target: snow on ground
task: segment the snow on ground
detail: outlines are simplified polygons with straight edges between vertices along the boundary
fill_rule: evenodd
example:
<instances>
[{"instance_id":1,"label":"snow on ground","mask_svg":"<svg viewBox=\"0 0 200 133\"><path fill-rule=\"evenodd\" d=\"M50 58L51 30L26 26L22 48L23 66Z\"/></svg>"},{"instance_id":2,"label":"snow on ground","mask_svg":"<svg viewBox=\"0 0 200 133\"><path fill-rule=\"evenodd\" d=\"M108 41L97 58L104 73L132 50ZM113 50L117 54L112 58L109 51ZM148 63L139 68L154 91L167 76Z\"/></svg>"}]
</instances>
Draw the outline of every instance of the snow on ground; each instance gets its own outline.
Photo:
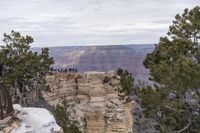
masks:
<instances>
[{"instance_id":1,"label":"snow on ground","mask_svg":"<svg viewBox=\"0 0 200 133\"><path fill-rule=\"evenodd\" d=\"M29 132L38 133L51 133L52 129L54 131L59 131L61 130L59 126L56 123L55 119L51 113L47 110L42 108L34 108L32 107L22 108L20 105L16 104L12 106L14 107L14 108L17 112L21 112L18 114L18 118L22 121L20 123L20 127L16 129L13 130L12 133L25 133Z\"/></svg>"}]
</instances>

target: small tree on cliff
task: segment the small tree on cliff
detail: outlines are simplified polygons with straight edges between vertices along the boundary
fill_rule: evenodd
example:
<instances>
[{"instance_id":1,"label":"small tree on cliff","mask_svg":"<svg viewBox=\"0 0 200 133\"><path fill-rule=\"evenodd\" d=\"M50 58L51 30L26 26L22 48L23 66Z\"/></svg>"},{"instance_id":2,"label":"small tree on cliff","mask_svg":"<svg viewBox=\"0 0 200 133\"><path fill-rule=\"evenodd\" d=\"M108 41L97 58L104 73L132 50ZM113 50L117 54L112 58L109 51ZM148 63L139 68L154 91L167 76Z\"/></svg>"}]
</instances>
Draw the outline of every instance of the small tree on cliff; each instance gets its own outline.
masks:
<instances>
[{"instance_id":1,"label":"small tree on cliff","mask_svg":"<svg viewBox=\"0 0 200 133\"><path fill-rule=\"evenodd\" d=\"M133 91L133 87L134 79L132 76L133 75L126 70L124 70L120 68L117 70L117 74L120 78L120 85L117 90L118 90L119 94L121 100L125 100L125 102L129 102L131 99L130 100L130 95L131 95Z\"/></svg>"},{"instance_id":2,"label":"small tree on cliff","mask_svg":"<svg viewBox=\"0 0 200 133\"><path fill-rule=\"evenodd\" d=\"M144 61L144 66L150 70L150 79L159 83L159 86L153 88L151 87L139 89L137 94L138 98L138 102L143 109L142 111L145 115L145 117L154 120L155 124L155 128L161 132L171 132L180 133L184 132L192 133L196 133L200 131L200 76L200 51L199 47L200 31L200 7L196 7L190 10L186 9L182 15L176 15L175 19L170 27L167 37L160 38L160 42L156 46L154 51L150 55L149 53Z\"/></svg>"},{"instance_id":3,"label":"small tree on cliff","mask_svg":"<svg viewBox=\"0 0 200 133\"><path fill-rule=\"evenodd\" d=\"M64 100L62 104L59 104L55 107L54 112L53 112L57 122L63 129L64 133L81 133L81 132L78 127L77 124L78 126L78 122L76 121L71 120L70 117L70 112L68 111L69 105L68 107L67 101Z\"/></svg>"},{"instance_id":4,"label":"small tree on cliff","mask_svg":"<svg viewBox=\"0 0 200 133\"><path fill-rule=\"evenodd\" d=\"M33 41L33 38L30 36L22 36L19 32L11 31L11 33L9 34L4 34L4 38L3 41L5 45L1 46L0 55L0 63L3 64L3 68L2 79L6 85L10 86L12 94L16 98L18 99L18 102L23 103L27 100L24 100L29 97L25 95L28 94L31 90L41 88L44 84L44 77L45 75L48 71L51 64L53 64L53 58L50 58L49 55L48 48L44 48L40 54L32 52L30 49L30 45Z\"/></svg>"}]
</instances>

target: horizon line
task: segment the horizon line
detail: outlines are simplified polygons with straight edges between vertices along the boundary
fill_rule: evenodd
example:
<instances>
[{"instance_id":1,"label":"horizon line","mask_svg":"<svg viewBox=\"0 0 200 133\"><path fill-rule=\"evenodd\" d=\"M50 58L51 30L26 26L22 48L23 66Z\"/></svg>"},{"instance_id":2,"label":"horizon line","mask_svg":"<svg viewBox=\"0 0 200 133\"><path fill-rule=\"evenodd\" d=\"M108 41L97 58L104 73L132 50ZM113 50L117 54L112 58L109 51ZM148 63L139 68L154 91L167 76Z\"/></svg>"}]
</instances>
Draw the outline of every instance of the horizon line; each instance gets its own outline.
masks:
<instances>
[{"instance_id":1,"label":"horizon line","mask_svg":"<svg viewBox=\"0 0 200 133\"><path fill-rule=\"evenodd\" d=\"M38 46L31 46L31 48L46 48L61 47L91 47L89 46L94 47L109 46L120 46L135 45L137 46L142 45L154 45L157 43L143 43L139 44L112 44L98 45L100 44L96 45L95 44L91 45L88 44L84 45L86 44L74 45L63 45L55 46L57 45L53 46L40 46L42 47Z\"/></svg>"}]
</instances>

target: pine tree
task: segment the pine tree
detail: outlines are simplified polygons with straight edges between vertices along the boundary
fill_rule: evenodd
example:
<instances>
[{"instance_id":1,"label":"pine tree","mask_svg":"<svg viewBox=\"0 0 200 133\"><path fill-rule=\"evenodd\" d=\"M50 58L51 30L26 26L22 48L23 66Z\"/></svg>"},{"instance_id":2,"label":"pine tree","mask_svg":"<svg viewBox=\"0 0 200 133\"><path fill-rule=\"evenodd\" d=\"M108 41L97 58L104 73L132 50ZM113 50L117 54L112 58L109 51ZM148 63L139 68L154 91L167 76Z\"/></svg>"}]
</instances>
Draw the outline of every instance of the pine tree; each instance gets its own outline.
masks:
<instances>
[{"instance_id":1,"label":"pine tree","mask_svg":"<svg viewBox=\"0 0 200 133\"><path fill-rule=\"evenodd\" d=\"M44 78L45 74L49 71L50 65L53 64L53 58L50 58L49 55L48 48L46 48L42 49L41 53L39 54L30 50L30 44L33 43L33 39L31 36L25 35L27 36L22 36L19 32L11 31L11 33L9 34L4 34L4 38L3 40L4 44L1 48L0 53L0 63L3 64L3 68L2 79L6 85L10 87L11 88L11 92L16 101L15 102L25 103L25 99L30 97L28 95L31 91L35 89L41 89L41 87L45 85L45 81Z\"/></svg>"},{"instance_id":2,"label":"pine tree","mask_svg":"<svg viewBox=\"0 0 200 133\"><path fill-rule=\"evenodd\" d=\"M200 8L198 6L190 10L185 9L183 15L176 15L175 19L169 29L168 36L160 38L160 42L156 46L152 53L148 54L144 62L145 67L150 70L150 80L157 82L160 85L154 86L156 87L140 88L135 94L138 98L138 102L141 106L143 112L146 118L153 120L155 125L155 129L161 132L175 132L180 133L182 132L195 133L200 131L200 75L200 51L199 47L200 31Z\"/></svg>"},{"instance_id":3,"label":"pine tree","mask_svg":"<svg viewBox=\"0 0 200 133\"><path fill-rule=\"evenodd\" d=\"M70 117L70 112L67 110L69 107L66 101L64 100L62 104L59 105L59 104L55 107L54 111L54 115L58 124L63 128L64 133L81 133L81 132L78 127L77 124L79 124L75 121L70 120L69 115Z\"/></svg>"},{"instance_id":4,"label":"pine tree","mask_svg":"<svg viewBox=\"0 0 200 133\"><path fill-rule=\"evenodd\" d=\"M124 70L120 68L117 70L117 74L120 78L120 85L117 90L119 93L120 99L125 101L126 102L130 102L131 98L130 100L130 95L132 94L134 85L133 86L134 78L131 76L133 75L126 70Z\"/></svg>"}]
</instances>

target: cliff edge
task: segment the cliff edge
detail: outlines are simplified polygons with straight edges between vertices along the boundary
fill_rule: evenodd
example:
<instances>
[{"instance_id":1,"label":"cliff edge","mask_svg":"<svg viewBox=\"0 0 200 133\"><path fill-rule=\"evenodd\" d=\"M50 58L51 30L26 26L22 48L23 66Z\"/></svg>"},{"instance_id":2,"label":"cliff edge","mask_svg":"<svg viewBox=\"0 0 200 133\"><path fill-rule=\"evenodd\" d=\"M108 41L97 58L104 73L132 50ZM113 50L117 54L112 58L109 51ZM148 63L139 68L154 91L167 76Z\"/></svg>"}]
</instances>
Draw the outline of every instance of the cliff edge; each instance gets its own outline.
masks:
<instances>
[{"instance_id":1,"label":"cliff edge","mask_svg":"<svg viewBox=\"0 0 200 133\"><path fill-rule=\"evenodd\" d=\"M119 85L119 80L114 72L107 72L109 73L101 72L85 72L84 74L74 73L55 73L46 77L46 81L48 86L49 86L49 90L43 92L44 98L52 105L60 104L65 98L68 102L71 116L70 117L75 120L79 122L79 126L81 131L85 133L132 133L132 124L133 122L131 112L132 107L132 103L125 104L119 100L118 92L116 90Z\"/></svg>"}]
</instances>

